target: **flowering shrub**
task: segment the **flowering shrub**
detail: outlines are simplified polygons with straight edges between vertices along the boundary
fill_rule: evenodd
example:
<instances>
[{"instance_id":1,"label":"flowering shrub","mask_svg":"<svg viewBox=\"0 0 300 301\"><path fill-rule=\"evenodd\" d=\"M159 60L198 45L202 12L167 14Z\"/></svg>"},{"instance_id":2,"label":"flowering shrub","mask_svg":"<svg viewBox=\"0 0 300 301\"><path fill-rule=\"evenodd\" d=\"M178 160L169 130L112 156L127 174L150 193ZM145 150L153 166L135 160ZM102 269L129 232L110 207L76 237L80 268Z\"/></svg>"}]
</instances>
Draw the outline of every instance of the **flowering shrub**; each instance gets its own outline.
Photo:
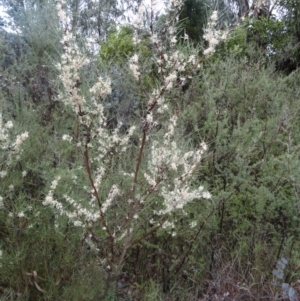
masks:
<instances>
[{"instance_id":1,"label":"flowering shrub","mask_svg":"<svg viewBox=\"0 0 300 301\"><path fill-rule=\"evenodd\" d=\"M10 197L14 190L14 185L8 180L5 186L4 180L11 177L12 170L14 165L20 160L22 152L22 146L25 141L29 136L29 133L26 131L19 135L17 135L15 139L11 138L12 134L13 122L10 120L5 123L3 122L2 113L0 113L0 216L8 206L9 207L8 200L9 202ZM0 247L0 267L2 267L3 253L1 244ZM16 214L20 218L24 217L24 212L22 211ZM21 177L25 177L27 172L24 170L20 175ZM11 211L9 214L12 215Z\"/></svg>"},{"instance_id":2,"label":"flowering shrub","mask_svg":"<svg viewBox=\"0 0 300 301\"><path fill-rule=\"evenodd\" d=\"M107 288L112 278L119 274L128 250L160 229L169 229L174 223L172 212L179 211L186 215L184 208L190 202L203 199L210 199L211 195L201 186L195 186L194 175L200 164L207 146L204 142L200 143L198 149L185 151L185 147L176 126L180 114L170 112L168 94L172 90L182 86L200 67L203 59L197 57L198 49L190 47L184 52L178 47L176 23L181 2L172 0L164 33L160 34L154 31L153 16L150 20L151 25L149 33L153 46L152 58L156 65L159 78L156 89L144 93L147 109L139 124L124 128L121 123L112 129L107 125L104 102L111 92L110 78L99 76L95 79L94 84L84 83L81 74L91 63L93 59L84 55L77 45L75 37L69 28L65 2L61 2L57 7L61 21L65 29L62 38L63 52L61 62L57 64L63 88L58 99L73 111L81 129L76 138L65 135L61 139L73 144L83 153L84 165L90 188L85 188L86 194L83 199L77 199L65 192L61 197L56 192L61 176L53 180L49 191L42 204L54 208L57 221L60 216L66 216L75 227L81 227L83 236L91 235L96 248L101 251L98 258L108 274ZM128 64L133 76L143 91L141 65L138 52L129 59ZM212 22L206 33L206 38L210 40L209 49L204 52L207 56L212 53L220 34L213 31L217 16L215 12L212 17ZM142 41L139 34L147 12L147 8L143 2L140 8L133 40L136 46ZM122 158L128 158L128 154L134 158L129 166L124 164ZM102 225L102 232L99 232L99 221ZM96 232L103 236L100 240ZM162 126L160 130L156 130L158 125ZM120 176L116 178L116 171Z\"/></svg>"}]
</instances>

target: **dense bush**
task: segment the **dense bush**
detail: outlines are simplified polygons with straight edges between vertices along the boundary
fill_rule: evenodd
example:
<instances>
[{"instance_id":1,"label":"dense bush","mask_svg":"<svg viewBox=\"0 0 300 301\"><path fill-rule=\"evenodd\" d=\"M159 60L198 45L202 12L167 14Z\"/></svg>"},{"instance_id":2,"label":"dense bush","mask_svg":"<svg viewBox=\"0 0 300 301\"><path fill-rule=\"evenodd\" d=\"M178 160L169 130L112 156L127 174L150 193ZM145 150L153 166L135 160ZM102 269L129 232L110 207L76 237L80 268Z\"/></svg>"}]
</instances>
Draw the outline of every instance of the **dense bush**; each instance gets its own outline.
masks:
<instances>
[{"instance_id":1,"label":"dense bush","mask_svg":"<svg viewBox=\"0 0 300 301\"><path fill-rule=\"evenodd\" d=\"M205 246L210 246L212 264L220 264L214 257L215 250L223 249L222 262L228 253L227 262L239 254L243 255L244 261L239 259L237 271L245 277L250 273L258 273L258 277L268 277L269 272L277 258L282 255L297 253L299 219L295 214L298 207L299 193L298 170L299 166L298 155L299 124L298 73L288 78L275 72L274 65L264 68L259 63L250 65L248 60L241 60L234 58L229 58L225 61L214 62L200 74L200 80L195 79L187 92L182 96L180 110L186 135L195 143L201 138L208 143L210 151L206 158L206 168L201 170L200 180L209 183L216 209L215 222L210 222L212 241Z\"/></svg>"}]
</instances>

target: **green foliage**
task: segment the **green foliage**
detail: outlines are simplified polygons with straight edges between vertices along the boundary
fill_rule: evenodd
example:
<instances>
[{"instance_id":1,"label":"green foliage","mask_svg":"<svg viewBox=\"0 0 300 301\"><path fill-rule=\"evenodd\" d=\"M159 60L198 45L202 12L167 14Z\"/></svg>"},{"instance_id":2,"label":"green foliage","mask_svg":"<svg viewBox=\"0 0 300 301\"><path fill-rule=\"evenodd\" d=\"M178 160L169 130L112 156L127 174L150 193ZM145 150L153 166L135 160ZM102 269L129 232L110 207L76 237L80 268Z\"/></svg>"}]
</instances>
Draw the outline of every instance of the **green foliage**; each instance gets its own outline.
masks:
<instances>
[{"instance_id":1,"label":"green foliage","mask_svg":"<svg viewBox=\"0 0 300 301\"><path fill-rule=\"evenodd\" d=\"M268 47L267 51L272 54L281 49L289 42L289 35L284 35L285 31L285 24L281 21L274 18L259 18L261 19L250 21L249 19L248 32L249 32L248 37L249 41L254 41L261 47L265 49Z\"/></svg>"},{"instance_id":2,"label":"green foliage","mask_svg":"<svg viewBox=\"0 0 300 301\"><path fill-rule=\"evenodd\" d=\"M202 41L203 31L205 25L207 21L207 9L208 7L206 2L202 0L185 0L180 14L179 18L182 28L182 37L184 33L188 35L191 40L196 43Z\"/></svg>"},{"instance_id":3,"label":"green foliage","mask_svg":"<svg viewBox=\"0 0 300 301\"><path fill-rule=\"evenodd\" d=\"M210 236L219 238L209 243L211 250L220 249L226 250L221 259L217 258L213 250L211 264L218 266L236 256L240 258L238 270L246 277L249 272L254 278L257 270L262 275L267 276L278 256L290 248L290 252L295 248L300 234L298 230L299 222L294 213L298 203L298 193L294 193L297 188L299 161L297 157L297 142L299 138L299 101L297 97L299 73L288 79L275 73L273 66L266 69L259 64L249 64L247 60L241 60L227 57L226 61L218 60L210 65L191 86L182 99L182 103L179 109L182 114L183 125L187 135L197 143L200 139L209 142L210 153L206 160L206 168L201 171L200 180L210 182L210 189L213 193L216 206L216 226L211 222L206 231L211 232Z\"/></svg>"},{"instance_id":4,"label":"green foliage","mask_svg":"<svg viewBox=\"0 0 300 301\"><path fill-rule=\"evenodd\" d=\"M299 37L298 30L294 27L297 23L291 16L295 6L289 6L286 4L288 8L286 17L282 16L280 20L273 16L256 19L248 17L235 27L230 34L227 40L218 47L213 58L218 57L226 58L229 55L235 55L240 58L249 57L253 58L253 47L258 55L258 57L263 53L267 61L276 62L276 67L278 71L289 73L298 68L299 62L299 46L298 48ZM297 19L297 15L293 17Z\"/></svg>"},{"instance_id":5,"label":"green foliage","mask_svg":"<svg viewBox=\"0 0 300 301\"><path fill-rule=\"evenodd\" d=\"M123 85L130 85L128 78L128 73L131 73L128 67L129 60L135 53L138 54L141 65L143 65L143 72L142 83L144 87L150 90L155 86L157 79L157 74L156 69L152 61L151 63L152 51L150 45L149 38L146 33L138 44L139 45L134 45L133 38L134 29L130 26L120 26L119 30L115 28L112 29L107 41L101 44L100 57L98 64L99 68L102 69L109 70L109 74L111 78L115 79L116 82L120 82L116 86L118 90ZM122 93L129 93L123 89ZM126 74L124 79L121 75ZM129 96L130 99L133 96ZM126 97L122 97L126 100ZM134 89L134 84L132 88Z\"/></svg>"},{"instance_id":6,"label":"green foliage","mask_svg":"<svg viewBox=\"0 0 300 301\"><path fill-rule=\"evenodd\" d=\"M247 18L231 32L228 39L217 49L216 56L220 56L224 58L230 55L235 55L240 58L248 57L252 54L249 53L251 46L261 53L265 54L265 56L269 58L278 54L290 41L290 36L285 34L285 26L284 22L273 18L265 18L255 19Z\"/></svg>"},{"instance_id":7,"label":"green foliage","mask_svg":"<svg viewBox=\"0 0 300 301\"><path fill-rule=\"evenodd\" d=\"M115 29L110 34L107 42L101 45L101 51L100 55L102 59L106 62L114 61L118 65L122 66L135 52L135 48L133 42L133 32L134 32L132 28L128 26L122 26L119 30Z\"/></svg>"},{"instance_id":8,"label":"green foliage","mask_svg":"<svg viewBox=\"0 0 300 301\"><path fill-rule=\"evenodd\" d=\"M133 37L134 29L129 26L121 26L120 29L113 28L110 34L107 41L101 45L101 49L100 56L106 65L107 64L113 63L121 67L129 61L127 60L135 54L133 53L137 53L145 60L150 57L151 53L150 49L147 45L147 40L146 38L136 47L133 42Z\"/></svg>"}]
</instances>

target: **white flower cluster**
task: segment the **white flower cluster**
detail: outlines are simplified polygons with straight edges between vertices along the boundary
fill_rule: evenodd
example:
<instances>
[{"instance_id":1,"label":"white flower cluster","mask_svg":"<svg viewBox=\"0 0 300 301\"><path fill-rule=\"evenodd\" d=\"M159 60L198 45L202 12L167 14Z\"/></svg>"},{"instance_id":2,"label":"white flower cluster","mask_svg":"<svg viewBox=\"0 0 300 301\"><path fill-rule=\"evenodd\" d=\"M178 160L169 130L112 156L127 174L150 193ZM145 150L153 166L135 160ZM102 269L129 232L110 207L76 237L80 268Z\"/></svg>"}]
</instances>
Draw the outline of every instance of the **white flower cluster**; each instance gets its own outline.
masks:
<instances>
[{"instance_id":1,"label":"white flower cluster","mask_svg":"<svg viewBox=\"0 0 300 301\"><path fill-rule=\"evenodd\" d=\"M111 206L113 199L114 201L115 195L116 197L119 193L119 190L117 186L115 185L112 186L107 198L106 197L106 201L102 204L102 208L101 208L103 213L105 213L107 210L109 206Z\"/></svg>"},{"instance_id":2,"label":"white flower cluster","mask_svg":"<svg viewBox=\"0 0 300 301\"><path fill-rule=\"evenodd\" d=\"M19 151L21 146L25 140L29 137L29 133L27 132L25 132L20 135L18 135L15 141L12 146L13 150L18 152Z\"/></svg>"},{"instance_id":3,"label":"white flower cluster","mask_svg":"<svg viewBox=\"0 0 300 301\"><path fill-rule=\"evenodd\" d=\"M149 96L148 103L149 107L155 102L157 103L158 107L157 112L158 114L162 114L166 112L167 111L169 107L165 100L164 96L161 90L162 89L154 89L150 95Z\"/></svg>"},{"instance_id":4,"label":"white flower cluster","mask_svg":"<svg viewBox=\"0 0 300 301\"><path fill-rule=\"evenodd\" d=\"M167 146L170 142L171 139L174 135L174 133L177 121L177 117L175 114L170 120L168 127L168 130L164 136L164 144Z\"/></svg>"},{"instance_id":5,"label":"white flower cluster","mask_svg":"<svg viewBox=\"0 0 300 301\"><path fill-rule=\"evenodd\" d=\"M0 112L0 149L4 151L5 151L5 160L3 160L4 157L0 159L2 163L1 165L0 163L0 179L4 178L7 174L7 172L6 168L12 164L12 162L20 159L20 155L22 151L21 147L25 140L29 137L29 133L25 132L17 136L14 142L11 138L11 134L10 131L13 127L13 125L12 121L8 121L4 125L2 117L2 115Z\"/></svg>"},{"instance_id":6,"label":"white flower cluster","mask_svg":"<svg viewBox=\"0 0 300 301\"><path fill-rule=\"evenodd\" d=\"M102 188L103 178L107 170L109 160L115 150L119 153L125 152L128 146L129 140L135 130L135 126L130 127L125 134L121 133L122 124L119 124L112 132L107 126L107 120L104 114L104 107L99 98L103 99L111 93L111 85L110 80L99 76L95 84L89 90L90 98L86 99L80 92L80 87L81 83L80 74L82 68L90 61L84 56L76 45L74 36L67 30L65 30L62 42L64 46L64 52L61 63L57 66L60 72L60 78L66 92L60 99L67 105L72 105L75 112L82 127L88 131L82 137L82 141L77 142L78 147L84 147L85 152L86 168L92 183L93 190L86 188L85 190L93 195L87 205L84 200L75 200L68 195L63 195L64 203L54 199L54 191L59 178L53 181L50 190L42 204L56 209L60 215L67 216L72 223L77 227L84 227L90 225L104 215L113 202L115 198L119 193L118 187L113 184L106 198L100 199L97 192ZM68 135L63 135L61 139L72 143L72 138ZM64 18L65 13L59 12L59 16ZM91 170L90 165L92 162L95 167ZM58 10L62 9L63 5L58 5ZM93 152L88 153L91 148L93 148ZM101 205L100 209L97 203ZM64 19L60 20L64 23Z\"/></svg>"},{"instance_id":7,"label":"white flower cluster","mask_svg":"<svg viewBox=\"0 0 300 301\"><path fill-rule=\"evenodd\" d=\"M66 134L65 133L62 137L62 140L65 141L71 142L73 139L74 138Z\"/></svg>"},{"instance_id":8,"label":"white flower cluster","mask_svg":"<svg viewBox=\"0 0 300 301\"><path fill-rule=\"evenodd\" d=\"M0 173L0 178L4 178L7 174L7 171L5 170L1 170Z\"/></svg>"},{"instance_id":9,"label":"white flower cluster","mask_svg":"<svg viewBox=\"0 0 300 301\"><path fill-rule=\"evenodd\" d=\"M208 48L204 50L203 55L208 56L215 52L215 49L218 44L222 41L226 40L228 32L223 32L219 30L216 29L217 19L218 21L218 15L217 11L213 11L213 12L208 23L208 27L205 30L203 37L208 43Z\"/></svg>"},{"instance_id":10,"label":"white flower cluster","mask_svg":"<svg viewBox=\"0 0 300 301\"><path fill-rule=\"evenodd\" d=\"M91 233L89 236L85 238L85 243L89 246L90 250L91 250L97 253L100 251L99 249L93 240L93 237Z\"/></svg>"},{"instance_id":11,"label":"white flower cluster","mask_svg":"<svg viewBox=\"0 0 300 301\"><path fill-rule=\"evenodd\" d=\"M98 123L98 128L92 131L91 136L95 143L95 149L97 149L97 155L92 159L104 168L107 162L107 156L111 154L112 149L118 149L119 152L124 152L127 150L128 144L130 138L133 134L136 128L135 126L132 126L128 129L127 134L121 134L120 131L122 125L120 122L118 125L111 133L106 126L106 119L103 112L99 106Z\"/></svg>"},{"instance_id":12,"label":"white flower cluster","mask_svg":"<svg viewBox=\"0 0 300 301\"><path fill-rule=\"evenodd\" d=\"M165 221L162 225L162 227L163 229L172 228L172 229L176 227L175 226L174 222Z\"/></svg>"},{"instance_id":13,"label":"white flower cluster","mask_svg":"<svg viewBox=\"0 0 300 301\"><path fill-rule=\"evenodd\" d=\"M170 2L169 13L170 15L166 22L166 30L163 37L160 37L151 29L142 28L144 32L147 29L153 46L153 50L154 60L157 65L161 80L160 86L151 93L148 98L149 108L156 102L156 112L160 114L166 112L168 108L163 95L166 91L170 91L175 87L185 84L186 81L196 69L200 67L197 58L198 49L190 48L190 52L182 52L178 46L177 48L177 28L176 26L178 14L183 3L181 0L175 0ZM129 66L136 80L140 79L141 74L139 70L139 60L138 54L134 54L129 61ZM138 34L140 28L136 28L133 39L134 44L138 44L140 41ZM145 10L145 6L142 1L140 9L144 14ZM167 52L166 43L169 44Z\"/></svg>"},{"instance_id":14,"label":"white flower cluster","mask_svg":"<svg viewBox=\"0 0 300 301\"><path fill-rule=\"evenodd\" d=\"M174 138L177 120L177 114L170 118L165 134L163 136L164 142L161 143L156 140L151 140L149 144L150 150L148 159L147 169L143 174L150 187L149 192L153 191L163 197L164 208L156 213L159 215L167 214L176 209L182 209L189 202L196 199L209 199L211 196L209 192L206 192L202 186L196 188L192 186L192 180L194 172L199 165L201 161L203 154L207 149L206 143L202 143L197 151L184 152L177 144ZM190 48L190 51L184 52L177 45L177 30L176 26L177 14L182 4L181 0L172 0L170 3L170 17L166 22L166 29L164 37L159 38L157 34L149 30L149 34L153 45L155 60L161 80L160 86L152 91L148 96L148 111L146 116L143 120L146 128L151 128L151 125L156 124L155 117L156 113L161 114L169 109L164 97L165 93L185 83L200 66L197 49ZM136 53L130 60L130 67L137 80L141 77L138 71L138 57ZM211 30L215 27L218 14L214 13L211 18L211 22L209 26ZM216 39L219 33L218 31L213 31L213 38L210 45L216 46ZM136 31L134 42L138 41L138 31ZM207 31L206 38L210 37L210 31ZM184 40L189 39L185 35ZM168 51L166 51L166 45L168 45ZM140 202L144 202L143 198Z\"/></svg>"},{"instance_id":15,"label":"white flower cluster","mask_svg":"<svg viewBox=\"0 0 300 301\"><path fill-rule=\"evenodd\" d=\"M173 116L170 121L168 130L164 136L164 142L161 146L157 141L153 141L151 148L151 154L148 163L148 172L143 173L145 178L151 187L151 189L155 189L157 193L163 197L165 209L155 213L160 215L168 213L176 209L181 209L189 202L193 200L202 198L207 199L211 197L210 193L205 191L203 187L193 188L192 185L192 177L196 169L200 164L203 154L207 150L207 146L205 143L201 143L200 148L196 151L191 151L184 153L178 146L176 142L172 141L177 120L177 116ZM169 178L168 176L168 171L174 171ZM174 173L178 174L174 177ZM157 184L161 181L160 185Z\"/></svg>"},{"instance_id":16,"label":"white flower cluster","mask_svg":"<svg viewBox=\"0 0 300 301\"><path fill-rule=\"evenodd\" d=\"M67 105L71 105L77 114L81 109L86 101L84 97L79 92L78 88L80 81L80 72L81 68L89 63L88 59L82 55L81 51L76 47L75 40L72 33L66 29L63 36L62 43L64 46L64 53L62 54L62 58L61 63L57 64L57 68L60 72L59 77L64 86L67 95L60 95L59 99Z\"/></svg>"},{"instance_id":17,"label":"white flower cluster","mask_svg":"<svg viewBox=\"0 0 300 301\"><path fill-rule=\"evenodd\" d=\"M139 68L138 63L138 56L136 53L134 56L130 58L129 63L129 67L131 70L136 80L139 80L140 76Z\"/></svg>"},{"instance_id":18,"label":"white flower cluster","mask_svg":"<svg viewBox=\"0 0 300 301\"><path fill-rule=\"evenodd\" d=\"M90 90L91 93L96 96L101 96L99 97L105 98L109 95L111 94L111 83L109 79L105 79L100 76L99 75L98 80Z\"/></svg>"},{"instance_id":19,"label":"white flower cluster","mask_svg":"<svg viewBox=\"0 0 300 301\"><path fill-rule=\"evenodd\" d=\"M76 43L75 38L66 25L61 43L62 43L64 52L61 59L61 63L57 64L57 68L60 72L60 79L64 86L66 95L60 95L60 99L67 105L71 105L76 113L81 113L86 110L90 111L92 106L97 103L97 98L100 97L104 99L111 93L110 79L104 79L100 76L93 87L89 88L92 95L92 99L88 107L87 102L84 96L80 92L79 88L81 84L80 72L83 67L90 63L90 61L80 50ZM67 22L67 16L64 9L66 5L65 1L61 1L57 6L58 14L62 23Z\"/></svg>"},{"instance_id":20,"label":"white flower cluster","mask_svg":"<svg viewBox=\"0 0 300 301\"><path fill-rule=\"evenodd\" d=\"M66 8L66 1L64 0L62 0L56 4L56 6L59 18L63 24L65 24L69 21L68 20L65 8Z\"/></svg>"},{"instance_id":21,"label":"white flower cluster","mask_svg":"<svg viewBox=\"0 0 300 301\"><path fill-rule=\"evenodd\" d=\"M176 85L182 85L186 82L187 78L191 76L190 74L187 74L187 70L193 69L195 70L199 68L200 66L197 61L197 56L196 51L191 50L191 53L184 53L179 50L175 48L177 41L176 29L173 25L168 28L169 39L171 43L171 47L172 51L168 54L164 52L164 45L159 43L158 47L159 55L156 61L158 65L158 73L160 73L163 80L163 89L170 90Z\"/></svg>"},{"instance_id":22,"label":"white flower cluster","mask_svg":"<svg viewBox=\"0 0 300 301\"><path fill-rule=\"evenodd\" d=\"M78 115L80 123L88 128L93 124L95 129L91 134L91 137L99 142L98 151L99 149L99 156L98 160L102 159L113 146L114 145L122 145L125 152L127 143L135 128L135 127L130 128L127 135L120 135L119 131L120 126L114 131L113 136L106 127L106 118L104 115L104 106L98 100L99 97L103 99L107 97L111 92L111 84L110 79L99 76L96 82L89 90L91 94L89 101L86 101L85 97L80 94L80 88L81 82L80 75L80 71L85 65L89 63L89 59L84 56L76 45L74 37L70 31L65 30L62 42L64 46L64 52L61 63L57 65L60 72L60 78L67 93L63 96L61 96L61 100L67 105L71 104ZM60 11L65 3L64 3L57 6L59 12L59 16L64 16L64 12L60 12ZM62 140L70 141L70 137L64 135Z\"/></svg>"},{"instance_id":23,"label":"white flower cluster","mask_svg":"<svg viewBox=\"0 0 300 301\"><path fill-rule=\"evenodd\" d=\"M90 226L96 221L100 218L99 209L96 205L95 198L91 198L93 202L86 203L83 207L84 201L80 200L75 200L69 196L65 194L63 197L68 204L67 206L60 201L54 198L54 192L56 188L61 177L59 176L54 180L52 181L50 189L43 202L41 203L45 206L51 207L56 210L58 215L62 216L66 216L73 225L77 227L83 227ZM105 213L112 203L115 197L119 194L119 190L116 185L112 185L107 197L101 208L101 212ZM95 180L95 186L99 186L101 182L101 176L103 176L103 171L100 167L96 173L100 178Z\"/></svg>"},{"instance_id":24,"label":"white flower cluster","mask_svg":"<svg viewBox=\"0 0 300 301\"><path fill-rule=\"evenodd\" d=\"M186 181L185 183L181 181L177 178L175 181L174 187L170 188L171 187L162 187L161 194L164 198L164 205L165 209L156 212L157 215L161 215L170 213L174 210L179 209L183 209L186 204L196 199L210 199L211 197L210 193L204 190L204 189L201 185L198 189L193 189L189 186L192 185Z\"/></svg>"},{"instance_id":25,"label":"white flower cluster","mask_svg":"<svg viewBox=\"0 0 300 301\"><path fill-rule=\"evenodd\" d=\"M0 146L2 150L6 150L10 145L9 135L9 131L13 126L13 125L12 121L9 121L5 124L3 124L2 115L0 112Z\"/></svg>"},{"instance_id":26,"label":"white flower cluster","mask_svg":"<svg viewBox=\"0 0 300 301\"><path fill-rule=\"evenodd\" d=\"M22 211L20 212L16 215L20 218L26 217L25 213Z\"/></svg>"},{"instance_id":27,"label":"white flower cluster","mask_svg":"<svg viewBox=\"0 0 300 301\"><path fill-rule=\"evenodd\" d=\"M65 200L73 207L74 212L66 211L65 215L72 221L75 226L84 226L84 223L90 224L94 222L100 218L99 211L96 207L92 205L88 207L90 208L84 208L81 204L83 203L80 201L76 201L70 197L66 195L64 195Z\"/></svg>"},{"instance_id":28,"label":"white flower cluster","mask_svg":"<svg viewBox=\"0 0 300 301\"><path fill-rule=\"evenodd\" d=\"M62 204L63 203L55 199L54 198L54 192L56 188L61 177L59 176L54 180L53 180L49 191L42 203L44 206L48 206L53 208L57 210L58 215L63 216L67 216L70 222L72 222L74 226L79 227L83 227L92 223L99 219L99 211L91 206L88 209L83 207L81 201L76 201L70 197L64 194L64 198L68 205L69 209L67 211L65 208L66 206Z\"/></svg>"}]
</instances>

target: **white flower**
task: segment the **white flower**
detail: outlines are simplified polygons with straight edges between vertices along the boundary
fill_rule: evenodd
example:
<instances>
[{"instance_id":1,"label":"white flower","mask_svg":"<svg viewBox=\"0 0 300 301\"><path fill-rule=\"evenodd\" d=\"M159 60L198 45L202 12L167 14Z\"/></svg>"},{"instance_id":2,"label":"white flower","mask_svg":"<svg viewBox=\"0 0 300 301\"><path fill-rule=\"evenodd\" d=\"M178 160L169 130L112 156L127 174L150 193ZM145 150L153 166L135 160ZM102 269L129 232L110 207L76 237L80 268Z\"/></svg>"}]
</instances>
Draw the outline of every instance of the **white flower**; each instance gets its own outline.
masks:
<instances>
[{"instance_id":1,"label":"white flower","mask_svg":"<svg viewBox=\"0 0 300 301\"><path fill-rule=\"evenodd\" d=\"M119 190L117 186L116 185L112 185L111 189L106 200L102 205L101 209L103 213L105 213L108 207L112 205L111 204L115 197L116 196L119 194Z\"/></svg>"},{"instance_id":2,"label":"white flower","mask_svg":"<svg viewBox=\"0 0 300 301\"><path fill-rule=\"evenodd\" d=\"M54 179L51 183L51 190L55 190L56 186L58 185L58 181L59 181L61 177L59 176L57 176L56 179Z\"/></svg>"},{"instance_id":3,"label":"white flower","mask_svg":"<svg viewBox=\"0 0 300 301\"><path fill-rule=\"evenodd\" d=\"M16 215L20 218L25 217L25 215L23 211L20 212Z\"/></svg>"},{"instance_id":4,"label":"white flower","mask_svg":"<svg viewBox=\"0 0 300 301\"><path fill-rule=\"evenodd\" d=\"M211 194L208 192L203 192L202 197L205 199L210 199L211 198Z\"/></svg>"},{"instance_id":5,"label":"white flower","mask_svg":"<svg viewBox=\"0 0 300 301\"><path fill-rule=\"evenodd\" d=\"M13 125L12 121L8 121L5 126L7 129L11 129L13 126Z\"/></svg>"},{"instance_id":6,"label":"white flower","mask_svg":"<svg viewBox=\"0 0 300 301\"><path fill-rule=\"evenodd\" d=\"M74 221L74 223L73 223L75 227L80 227L84 224L82 222L77 220L78 221Z\"/></svg>"},{"instance_id":7,"label":"white flower","mask_svg":"<svg viewBox=\"0 0 300 301\"><path fill-rule=\"evenodd\" d=\"M172 37L170 42L174 44L178 41L177 40L176 36L174 36Z\"/></svg>"},{"instance_id":8,"label":"white flower","mask_svg":"<svg viewBox=\"0 0 300 301\"><path fill-rule=\"evenodd\" d=\"M9 185L8 189L9 187L9 191L13 191L14 189L14 185L10 184L12 185Z\"/></svg>"},{"instance_id":9,"label":"white flower","mask_svg":"<svg viewBox=\"0 0 300 301\"><path fill-rule=\"evenodd\" d=\"M216 47L219 43L221 40L225 40L227 36L227 32L221 33L221 31L220 30L216 30L215 27L217 22L218 16L216 11L215 10L212 14L208 23L208 26L205 30L204 35L203 34L204 39L208 41L208 48L204 50L203 54L205 55L203 56L208 56L214 53Z\"/></svg>"},{"instance_id":10,"label":"white flower","mask_svg":"<svg viewBox=\"0 0 300 301\"><path fill-rule=\"evenodd\" d=\"M90 90L91 93L95 95L99 95L102 98L106 98L107 96L111 94L111 83L109 79L104 80L100 75L98 78L98 80Z\"/></svg>"},{"instance_id":11,"label":"white flower","mask_svg":"<svg viewBox=\"0 0 300 301\"><path fill-rule=\"evenodd\" d=\"M149 113L148 113L146 117L146 121L149 123L152 123L153 121L153 113L151 112Z\"/></svg>"},{"instance_id":12,"label":"white flower","mask_svg":"<svg viewBox=\"0 0 300 301\"><path fill-rule=\"evenodd\" d=\"M215 49L212 47L208 47L208 48L204 50L203 54L206 56L208 56L212 54L213 52L214 54Z\"/></svg>"},{"instance_id":13,"label":"white flower","mask_svg":"<svg viewBox=\"0 0 300 301\"><path fill-rule=\"evenodd\" d=\"M150 38L151 38L151 39L154 44L158 43L158 39L157 34L153 33L155 34L152 34Z\"/></svg>"},{"instance_id":14,"label":"white flower","mask_svg":"<svg viewBox=\"0 0 300 301\"><path fill-rule=\"evenodd\" d=\"M173 161L171 164L171 169L173 170L177 170L177 166Z\"/></svg>"},{"instance_id":15,"label":"white flower","mask_svg":"<svg viewBox=\"0 0 300 301\"><path fill-rule=\"evenodd\" d=\"M201 142L200 147L201 145L201 148L205 151L207 151L208 148L206 143L205 142Z\"/></svg>"},{"instance_id":16,"label":"white flower","mask_svg":"<svg viewBox=\"0 0 300 301\"><path fill-rule=\"evenodd\" d=\"M140 74L138 64L138 59L139 59L137 54L136 54L130 58L129 63L129 67L131 70L133 74L137 81L138 79L139 81Z\"/></svg>"},{"instance_id":17,"label":"white flower","mask_svg":"<svg viewBox=\"0 0 300 301\"><path fill-rule=\"evenodd\" d=\"M163 230L164 229L169 228L174 228L175 226L173 222L165 221L162 225Z\"/></svg>"},{"instance_id":18,"label":"white flower","mask_svg":"<svg viewBox=\"0 0 300 301\"><path fill-rule=\"evenodd\" d=\"M48 194L45 198L45 201L44 199L43 204L44 206L51 205L53 201L53 197L52 194Z\"/></svg>"},{"instance_id":19,"label":"white flower","mask_svg":"<svg viewBox=\"0 0 300 301\"><path fill-rule=\"evenodd\" d=\"M139 55L135 54L131 57L130 61L133 63L137 64L138 62L139 57L137 56Z\"/></svg>"},{"instance_id":20,"label":"white flower","mask_svg":"<svg viewBox=\"0 0 300 301\"><path fill-rule=\"evenodd\" d=\"M4 178L7 174L7 171L2 170L1 172L0 170L0 178Z\"/></svg>"},{"instance_id":21,"label":"white flower","mask_svg":"<svg viewBox=\"0 0 300 301\"><path fill-rule=\"evenodd\" d=\"M25 132L20 135L18 135L14 144L13 147L16 150L18 150L24 141L29 137L29 133L27 132Z\"/></svg>"},{"instance_id":22,"label":"white flower","mask_svg":"<svg viewBox=\"0 0 300 301\"><path fill-rule=\"evenodd\" d=\"M22 173L22 177L25 177L27 175L27 171L24 170Z\"/></svg>"},{"instance_id":23,"label":"white flower","mask_svg":"<svg viewBox=\"0 0 300 301\"><path fill-rule=\"evenodd\" d=\"M217 21L218 19L218 12L217 11L213 11L213 12L210 18L212 22L213 21Z\"/></svg>"},{"instance_id":24,"label":"white flower","mask_svg":"<svg viewBox=\"0 0 300 301\"><path fill-rule=\"evenodd\" d=\"M190 223L190 228L193 228L197 226L197 222L195 221L194 221Z\"/></svg>"},{"instance_id":25,"label":"white flower","mask_svg":"<svg viewBox=\"0 0 300 301\"><path fill-rule=\"evenodd\" d=\"M196 56L195 55L191 55L188 60L188 64L189 63L195 64L196 58Z\"/></svg>"},{"instance_id":26,"label":"white flower","mask_svg":"<svg viewBox=\"0 0 300 301\"><path fill-rule=\"evenodd\" d=\"M4 207L3 197L0 196L0 209L3 209Z\"/></svg>"},{"instance_id":27,"label":"white flower","mask_svg":"<svg viewBox=\"0 0 300 301\"><path fill-rule=\"evenodd\" d=\"M212 37L209 42L211 43L209 44L213 47L215 47L219 44L219 40L218 40L214 37Z\"/></svg>"},{"instance_id":28,"label":"white flower","mask_svg":"<svg viewBox=\"0 0 300 301\"><path fill-rule=\"evenodd\" d=\"M168 75L165 79L166 87L167 90L170 90L173 86L174 81L178 80L177 79L177 73L178 72L174 71Z\"/></svg>"},{"instance_id":29,"label":"white flower","mask_svg":"<svg viewBox=\"0 0 300 301\"><path fill-rule=\"evenodd\" d=\"M70 142L72 141L73 137L70 136L66 134L65 133L62 137L62 140Z\"/></svg>"}]
</instances>

